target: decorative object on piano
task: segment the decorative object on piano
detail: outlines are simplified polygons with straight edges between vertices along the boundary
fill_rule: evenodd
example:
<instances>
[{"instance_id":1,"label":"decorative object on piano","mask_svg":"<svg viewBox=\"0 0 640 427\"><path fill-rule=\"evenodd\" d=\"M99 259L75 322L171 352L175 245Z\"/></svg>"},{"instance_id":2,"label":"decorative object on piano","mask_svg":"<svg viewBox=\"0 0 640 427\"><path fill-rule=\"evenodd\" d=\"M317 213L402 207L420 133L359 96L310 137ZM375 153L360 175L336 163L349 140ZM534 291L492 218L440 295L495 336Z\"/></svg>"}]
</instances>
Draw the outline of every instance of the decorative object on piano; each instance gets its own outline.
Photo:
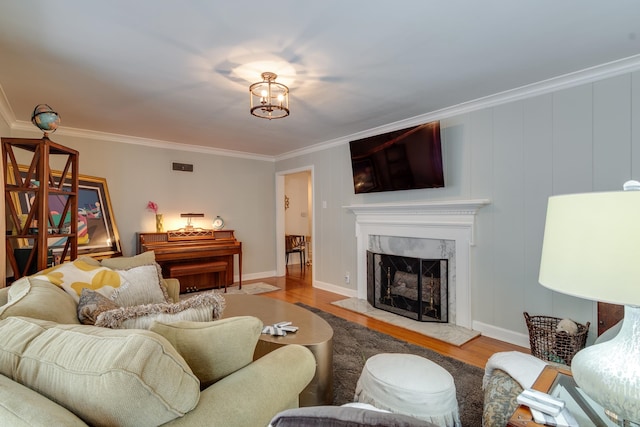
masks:
<instances>
[{"instance_id":1,"label":"decorative object on piano","mask_svg":"<svg viewBox=\"0 0 640 427\"><path fill-rule=\"evenodd\" d=\"M44 132L44 137L48 136L48 133L52 133L56 130L60 123L60 118L57 112L54 111L49 105L45 104L38 104L34 109L31 120L33 124Z\"/></svg>"},{"instance_id":2,"label":"decorative object on piano","mask_svg":"<svg viewBox=\"0 0 640 427\"><path fill-rule=\"evenodd\" d=\"M204 217L204 213L182 213L179 215L183 218L187 218L187 224L185 225L184 230L189 231L190 231L194 230L194 226L192 224L192 219L195 218L199 218Z\"/></svg>"},{"instance_id":3,"label":"decorative object on piano","mask_svg":"<svg viewBox=\"0 0 640 427\"><path fill-rule=\"evenodd\" d=\"M220 230L224 228L224 220L219 216L215 216L217 217L213 220L212 225L214 230Z\"/></svg>"},{"instance_id":4,"label":"decorative object on piano","mask_svg":"<svg viewBox=\"0 0 640 427\"><path fill-rule=\"evenodd\" d=\"M162 232L164 231L163 220L163 214L159 214L158 211L158 206L155 202L149 201L146 208L154 212L156 221L156 232Z\"/></svg>"}]
</instances>

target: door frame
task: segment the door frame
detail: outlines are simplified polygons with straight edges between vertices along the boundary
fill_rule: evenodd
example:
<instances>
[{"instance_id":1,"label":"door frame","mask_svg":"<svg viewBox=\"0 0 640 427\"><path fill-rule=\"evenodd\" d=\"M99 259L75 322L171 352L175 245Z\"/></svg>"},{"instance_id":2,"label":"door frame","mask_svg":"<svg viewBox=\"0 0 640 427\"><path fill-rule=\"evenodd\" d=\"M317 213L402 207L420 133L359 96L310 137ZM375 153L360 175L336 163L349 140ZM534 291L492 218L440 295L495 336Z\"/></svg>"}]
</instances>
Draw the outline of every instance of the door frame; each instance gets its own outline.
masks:
<instances>
[{"instance_id":1,"label":"door frame","mask_svg":"<svg viewBox=\"0 0 640 427\"><path fill-rule=\"evenodd\" d=\"M315 243L316 239L314 238L315 230L315 188L314 169L313 165L303 166L303 167L276 172L275 177L275 195L276 217L276 225L275 229L276 235L276 276L280 277L286 275L285 250L285 210L284 206L285 188L285 176L292 174L306 171L310 172L311 188L311 208L312 212L311 229L311 253L315 255ZM315 268L312 268L312 284L315 283ZM315 260L312 261L315 265Z\"/></svg>"}]
</instances>

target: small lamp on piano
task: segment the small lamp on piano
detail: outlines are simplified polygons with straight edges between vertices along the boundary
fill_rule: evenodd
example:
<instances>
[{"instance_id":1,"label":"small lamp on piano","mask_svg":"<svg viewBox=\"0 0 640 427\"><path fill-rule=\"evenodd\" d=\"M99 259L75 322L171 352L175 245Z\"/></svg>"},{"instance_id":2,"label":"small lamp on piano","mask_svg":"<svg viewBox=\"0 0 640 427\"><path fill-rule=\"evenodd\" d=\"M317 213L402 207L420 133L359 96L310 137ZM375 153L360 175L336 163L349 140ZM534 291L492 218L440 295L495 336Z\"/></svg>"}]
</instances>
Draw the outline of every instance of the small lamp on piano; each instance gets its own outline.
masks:
<instances>
[{"instance_id":1,"label":"small lamp on piano","mask_svg":"<svg viewBox=\"0 0 640 427\"><path fill-rule=\"evenodd\" d=\"M179 215L183 218L187 218L187 223L185 227L185 231L192 231L194 228L192 224L192 219L195 218L200 218L204 217L204 213L182 213Z\"/></svg>"}]
</instances>

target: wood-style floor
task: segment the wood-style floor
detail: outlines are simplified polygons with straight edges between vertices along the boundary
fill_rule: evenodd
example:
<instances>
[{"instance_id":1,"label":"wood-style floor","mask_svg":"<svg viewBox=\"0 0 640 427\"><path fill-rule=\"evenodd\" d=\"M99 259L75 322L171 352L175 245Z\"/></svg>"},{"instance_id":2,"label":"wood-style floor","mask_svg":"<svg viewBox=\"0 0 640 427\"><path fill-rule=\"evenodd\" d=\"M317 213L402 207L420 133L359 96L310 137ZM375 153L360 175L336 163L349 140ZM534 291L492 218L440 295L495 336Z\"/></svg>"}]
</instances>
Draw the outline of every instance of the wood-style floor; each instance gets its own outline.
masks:
<instances>
[{"instance_id":1,"label":"wood-style floor","mask_svg":"<svg viewBox=\"0 0 640 427\"><path fill-rule=\"evenodd\" d=\"M262 294L264 296L279 299L293 303L300 302L389 335L413 344L422 346L472 365L483 368L491 355L497 352L514 350L529 353L529 349L517 346L494 339L481 336L459 347L401 328L331 304L332 302L346 298L345 296L318 289L312 287L311 282L312 275L310 266L302 268L298 265L290 265L287 270L287 275L283 277L275 277L258 280L281 288L284 290Z\"/></svg>"}]
</instances>

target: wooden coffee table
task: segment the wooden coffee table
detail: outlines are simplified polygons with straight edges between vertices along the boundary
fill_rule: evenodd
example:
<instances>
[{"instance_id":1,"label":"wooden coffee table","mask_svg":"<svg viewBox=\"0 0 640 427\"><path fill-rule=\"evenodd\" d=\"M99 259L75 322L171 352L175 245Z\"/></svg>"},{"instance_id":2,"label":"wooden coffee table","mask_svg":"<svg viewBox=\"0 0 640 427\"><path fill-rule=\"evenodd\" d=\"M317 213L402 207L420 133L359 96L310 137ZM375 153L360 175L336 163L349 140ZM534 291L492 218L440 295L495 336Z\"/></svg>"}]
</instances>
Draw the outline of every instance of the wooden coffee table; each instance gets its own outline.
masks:
<instances>
[{"instance_id":1,"label":"wooden coffee table","mask_svg":"<svg viewBox=\"0 0 640 427\"><path fill-rule=\"evenodd\" d=\"M311 382L300 395L300 406L332 405L333 399L333 331L330 325L322 318L310 311L296 305L279 300L255 295L239 294L227 294L223 296L227 303L222 317L227 318L237 316L254 316L260 319L265 326L284 321L289 321L300 329L295 333L289 333L285 336L272 336L268 334L261 334L254 355L254 360L282 346L290 344L298 344L307 347L313 354L317 363L317 367L315 375Z\"/></svg>"}]
</instances>

